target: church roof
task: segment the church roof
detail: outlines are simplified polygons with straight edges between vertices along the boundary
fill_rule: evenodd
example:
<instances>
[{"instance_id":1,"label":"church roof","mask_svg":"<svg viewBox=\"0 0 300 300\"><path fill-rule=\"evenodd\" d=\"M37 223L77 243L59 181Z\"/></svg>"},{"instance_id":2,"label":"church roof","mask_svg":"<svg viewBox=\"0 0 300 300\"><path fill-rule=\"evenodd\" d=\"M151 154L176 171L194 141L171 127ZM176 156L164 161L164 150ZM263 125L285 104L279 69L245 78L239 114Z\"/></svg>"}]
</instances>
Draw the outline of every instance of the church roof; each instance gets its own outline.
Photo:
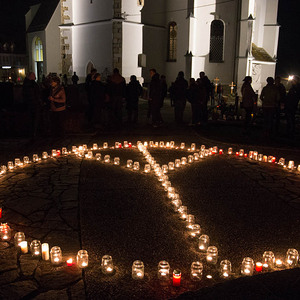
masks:
<instances>
[{"instance_id":1,"label":"church roof","mask_svg":"<svg viewBox=\"0 0 300 300\"><path fill-rule=\"evenodd\" d=\"M254 60L264 62L276 62L267 52L264 48L256 46L253 42L252 47L252 54L254 58Z\"/></svg>"},{"instance_id":2,"label":"church roof","mask_svg":"<svg viewBox=\"0 0 300 300\"><path fill-rule=\"evenodd\" d=\"M42 2L37 12L28 28L27 32L33 32L45 30L56 8L60 1L58 0L48 0Z\"/></svg>"}]
</instances>

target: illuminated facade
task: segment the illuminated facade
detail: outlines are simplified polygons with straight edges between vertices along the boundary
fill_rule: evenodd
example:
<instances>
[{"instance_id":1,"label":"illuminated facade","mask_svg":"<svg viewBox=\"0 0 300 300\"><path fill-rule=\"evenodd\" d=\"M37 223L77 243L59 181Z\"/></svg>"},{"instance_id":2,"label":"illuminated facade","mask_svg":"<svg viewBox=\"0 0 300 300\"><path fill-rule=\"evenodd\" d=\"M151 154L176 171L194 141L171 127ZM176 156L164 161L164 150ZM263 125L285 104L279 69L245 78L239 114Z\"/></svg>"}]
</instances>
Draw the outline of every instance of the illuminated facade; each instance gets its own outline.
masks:
<instances>
[{"instance_id":1,"label":"illuminated facade","mask_svg":"<svg viewBox=\"0 0 300 300\"><path fill-rule=\"evenodd\" d=\"M259 91L267 76L274 76L276 63L277 46L279 31L277 23L277 14L278 0L235 0L229 1L213 0L61 0L48 0L56 5L48 24L42 31L29 30L28 37L29 51L38 36L41 40L43 47L43 63L44 73L53 72L71 75L75 70L82 81L93 66L101 73L111 72L114 67L118 67L127 80L133 73L141 80L149 81L149 68L156 68L158 72L167 76L168 82L174 81L179 70L184 71L187 78L199 76L199 72L204 70L211 80L218 77L223 84L234 82L240 85L244 76L249 75L253 76L253 86ZM38 62L31 52L31 63L34 67ZM52 42L47 41L47 35L49 40L51 35ZM50 59L54 55L56 59ZM38 10L35 15L39 14Z\"/></svg>"}]
</instances>

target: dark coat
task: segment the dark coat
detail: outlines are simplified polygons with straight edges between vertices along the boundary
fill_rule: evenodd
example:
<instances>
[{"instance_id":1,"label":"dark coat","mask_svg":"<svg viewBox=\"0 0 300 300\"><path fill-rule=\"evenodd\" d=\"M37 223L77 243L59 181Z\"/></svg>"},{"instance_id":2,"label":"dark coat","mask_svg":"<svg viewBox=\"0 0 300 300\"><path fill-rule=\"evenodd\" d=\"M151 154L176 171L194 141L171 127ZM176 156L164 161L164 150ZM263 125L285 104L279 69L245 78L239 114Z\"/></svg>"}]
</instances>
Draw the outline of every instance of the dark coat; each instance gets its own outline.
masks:
<instances>
[{"instance_id":1,"label":"dark coat","mask_svg":"<svg viewBox=\"0 0 300 300\"><path fill-rule=\"evenodd\" d=\"M126 90L126 108L130 110L131 109L137 110L138 108L138 102L139 98L141 95L143 90L141 85L140 85L139 81L135 80L136 81L132 81L127 85Z\"/></svg>"},{"instance_id":2,"label":"dark coat","mask_svg":"<svg viewBox=\"0 0 300 300\"><path fill-rule=\"evenodd\" d=\"M93 107L97 106L101 108L105 107L104 106L106 89L105 85L100 81L94 80L91 84L91 102L93 106Z\"/></svg>"},{"instance_id":3,"label":"dark coat","mask_svg":"<svg viewBox=\"0 0 300 300\"><path fill-rule=\"evenodd\" d=\"M300 84L295 84L297 85L292 85L292 86L288 92L285 103L285 109L289 111L296 112L296 110L297 110L300 97Z\"/></svg>"},{"instance_id":4,"label":"dark coat","mask_svg":"<svg viewBox=\"0 0 300 300\"><path fill-rule=\"evenodd\" d=\"M161 107L162 95L162 85L158 73L157 73L152 76L152 77L149 88L149 100L151 100L153 105L160 105Z\"/></svg>"},{"instance_id":5,"label":"dark coat","mask_svg":"<svg viewBox=\"0 0 300 300\"><path fill-rule=\"evenodd\" d=\"M186 91L188 87L188 82L182 77L178 77L175 82L173 86L173 90L174 100L176 104L176 101L186 101Z\"/></svg>"},{"instance_id":6,"label":"dark coat","mask_svg":"<svg viewBox=\"0 0 300 300\"><path fill-rule=\"evenodd\" d=\"M29 109L32 110L37 109L41 107L41 98L39 85L33 80L30 80L27 78L24 79L22 94L23 94L23 99Z\"/></svg>"}]
</instances>

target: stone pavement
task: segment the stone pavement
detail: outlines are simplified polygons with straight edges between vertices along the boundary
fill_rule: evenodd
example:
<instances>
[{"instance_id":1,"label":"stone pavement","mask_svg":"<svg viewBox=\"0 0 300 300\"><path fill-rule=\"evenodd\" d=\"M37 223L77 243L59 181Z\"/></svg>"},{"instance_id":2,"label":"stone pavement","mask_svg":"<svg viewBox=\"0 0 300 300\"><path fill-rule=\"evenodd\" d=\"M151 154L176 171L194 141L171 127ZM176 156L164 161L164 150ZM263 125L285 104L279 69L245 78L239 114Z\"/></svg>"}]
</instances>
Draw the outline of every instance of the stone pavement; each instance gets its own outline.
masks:
<instances>
[{"instance_id":1,"label":"stone pavement","mask_svg":"<svg viewBox=\"0 0 300 300\"><path fill-rule=\"evenodd\" d=\"M14 232L23 231L29 241L35 239L62 247L64 259L75 256L79 249L93 247L96 251L91 253L91 257L94 262L89 269L82 271L75 266L69 268L64 264L59 267L54 267L48 262L32 258L30 254L21 255L12 243L0 242L0 298L7 299L88 299L102 299L95 296L102 289L93 285L100 281L103 291L106 286L109 297L122 299L122 294L112 288L109 281L99 274L99 267L95 262L100 260L97 243L92 247L93 232L89 232L88 238L84 233L89 231L86 227L93 218L84 218L82 212L86 209L84 199L94 199L89 195L104 186L108 193L111 187L107 186L111 181L93 181L93 173L96 178L102 178L103 171L95 169L90 161L72 156L63 156L36 163L15 170L0 178L0 206L4 208L2 222L8 222ZM269 198L267 204L256 204L259 220L252 220L263 227L264 210L270 208L274 215L279 210L272 220L280 218L280 212L288 212L275 228L279 246L274 245L277 252L287 251L286 246L300 249L299 238L299 211L300 179L299 172L292 172L275 165L251 160L225 156L206 161L201 165L204 171L198 172L196 167L192 170L204 180L212 165L216 165L218 169L207 180L206 185L212 196L222 198L222 192L213 191L213 178L218 182L222 180L221 174L234 177L237 182L242 174L256 186L257 191L256 195L262 194ZM100 132L96 135L91 134L70 136L60 140L55 140L48 138L28 143L27 140L0 142L3 146L0 158L2 163L27 155L31 158L33 153L50 152L52 148L60 149L64 145L70 150L73 145L81 145L85 143L91 146L96 141L99 145L108 140L111 146L115 141L128 140L134 142L138 140L175 140L177 144L183 141L187 143L196 142L199 147L202 143L209 147L217 145L226 149L231 146L237 151L241 146L247 151L257 149L252 146L246 146L238 141L234 145L224 142L220 143L201 136L189 128L178 128L172 124L156 130L144 125L136 129L125 129L121 132ZM233 280L225 283L206 280L199 286L200 290L180 297L192 299L200 296L209 299L293 299L300 276L298 269L286 271L270 273L249 278ZM260 153L293 159L299 164L299 150L292 148L276 148L256 146ZM252 244L250 253L259 259L268 244L259 245L263 240L272 241L271 227L266 234L262 233L257 242ZM199 192L186 189L187 182L182 182L182 175L187 178L189 171L182 170L173 176L174 183L181 187L185 199L190 199ZM190 286L187 281L183 288L175 291L171 289L165 294L156 294L157 299L173 298L188 290L195 290L198 286ZM222 239L217 236L220 225L219 221L206 219L206 226L217 227L211 230L217 243L222 243ZM164 151L157 156L162 163L178 157ZM141 299L145 286L137 285L138 292L130 298ZM121 179L121 174L108 168L104 174ZM146 287L152 287L160 289L155 282L147 280ZM224 158L232 174L224 172ZM185 251L188 261L192 254L188 247ZM157 193L156 209L160 209L160 198ZM175 231L177 238L182 239L179 227ZM226 255L232 250L224 245L224 251ZM120 161L136 156L130 152L129 157L125 156ZM172 223L170 212L163 210ZM276 282L278 291L274 291L274 285L269 282ZM165 227L167 236L171 233L168 229L169 225ZM147 199L143 193L140 200ZM124 276L125 284L129 279ZM253 289L257 289L255 293L250 293ZM214 217L223 218L221 214ZM119 264L120 270L125 267ZM124 295L123 299L130 299ZM243 189L243 183L239 189Z\"/></svg>"}]
</instances>

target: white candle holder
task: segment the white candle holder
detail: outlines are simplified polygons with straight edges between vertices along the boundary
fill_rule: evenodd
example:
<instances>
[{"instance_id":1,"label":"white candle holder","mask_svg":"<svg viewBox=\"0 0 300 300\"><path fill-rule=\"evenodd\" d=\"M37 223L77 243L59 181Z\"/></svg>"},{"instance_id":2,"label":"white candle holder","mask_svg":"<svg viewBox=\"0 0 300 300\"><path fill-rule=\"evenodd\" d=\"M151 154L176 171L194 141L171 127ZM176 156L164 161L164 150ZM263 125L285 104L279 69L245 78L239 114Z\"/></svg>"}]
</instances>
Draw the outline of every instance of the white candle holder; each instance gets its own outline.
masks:
<instances>
[{"instance_id":1,"label":"white candle holder","mask_svg":"<svg viewBox=\"0 0 300 300\"><path fill-rule=\"evenodd\" d=\"M187 206L180 206L180 208L178 210L180 214L180 219L185 220L186 220L187 214L188 214L187 211Z\"/></svg>"},{"instance_id":2,"label":"white candle holder","mask_svg":"<svg viewBox=\"0 0 300 300\"><path fill-rule=\"evenodd\" d=\"M210 243L210 239L208 235L201 235L199 239L198 247L201 252L206 252Z\"/></svg>"},{"instance_id":3,"label":"white candle holder","mask_svg":"<svg viewBox=\"0 0 300 300\"><path fill-rule=\"evenodd\" d=\"M185 147L185 143L183 141L180 145L180 149L184 149Z\"/></svg>"},{"instance_id":4,"label":"white candle holder","mask_svg":"<svg viewBox=\"0 0 300 300\"><path fill-rule=\"evenodd\" d=\"M192 150L190 151L195 151L196 149L196 144L194 143L192 143L190 149Z\"/></svg>"},{"instance_id":5,"label":"white candle holder","mask_svg":"<svg viewBox=\"0 0 300 300\"><path fill-rule=\"evenodd\" d=\"M189 229L189 234L191 238L195 238L199 237L201 232L201 228L199 224L193 224Z\"/></svg>"},{"instance_id":6,"label":"white candle holder","mask_svg":"<svg viewBox=\"0 0 300 300\"><path fill-rule=\"evenodd\" d=\"M115 157L114 160L114 165L120 165L120 158L119 157Z\"/></svg>"},{"instance_id":7,"label":"white candle holder","mask_svg":"<svg viewBox=\"0 0 300 300\"><path fill-rule=\"evenodd\" d=\"M221 277L226 279L230 277L232 270L232 265L230 261L228 260L222 260L220 263L220 275Z\"/></svg>"},{"instance_id":8,"label":"white candle holder","mask_svg":"<svg viewBox=\"0 0 300 300\"><path fill-rule=\"evenodd\" d=\"M14 244L17 248L18 247L20 242L25 241L25 234L22 232L17 232L14 236Z\"/></svg>"},{"instance_id":9,"label":"white candle holder","mask_svg":"<svg viewBox=\"0 0 300 300\"><path fill-rule=\"evenodd\" d=\"M192 261L191 268L190 276L192 281L200 281L202 279L203 271L203 264L201 262L197 261L193 262Z\"/></svg>"},{"instance_id":10,"label":"white candle holder","mask_svg":"<svg viewBox=\"0 0 300 300\"><path fill-rule=\"evenodd\" d=\"M15 166L17 167L21 166L21 160L19 158L15 158Z\"/></svg>"},{"instance_id":11,"label":"white candle holder","mask_svg":"<svg viewBox=\"0 0 300 300\"><path fill-rule=\"evenodd\" d=\"M140 169L140 165L139 162L134 162L133 165L133 170L138 171Z\"/></svg>"},{"instance_id":12,"label":"white candle holder","mask_svg":"<svg viewBox=\"0 0 300 300\"><path fill-rule=\"evenodd\" d=\"M27 254L28 252L28 243L27 241L23 241L19 243L19 246L21 250L22 255L23 254Z\"/></svg>"},{"instance_id":13,"label":"white candle holder","mask_svg":"<svg viewBox=\"0 0 300 300\"><path fill-rule=\"evenodd\" d=\"M110 163L110 155L105 155L104 158L104 162L106 163Z\"/></svg>"},{"instance_id":14,"label":"white candle holder","mask_svg":"<svg viewBox=\"0 0 300 300\"><path fill-rule=\"evenodd\" d=\"M187 158L186 157L182 157L181 159L181 163L182 165L186 165L187 163Z\"/></svg>"},{"instance_id":15,"label":"white candle holder","mask_svg":"<svg viewBox=\"0 0 300 300\"><path fill-rule=\"evenodd\" d=\"M8 170L12 170L14 167L14 165L12 161L8 161L7 166Z\"/></svg>"},{"instance_id":16,"label":"white candle holder","mask_svg":"<svg viewBox=\"0 0 300 300\"><path fill-rule=\"evenodd\" d=\"M248 257L247 257L243 259L241 269L241 274L245 276L251 276L253 275L254 267L254 262L252 258Z\"/></svg>"},{"instance_id":17,"label":"white candle holder","mask_svg":"<svg viewBox=\"0 0 300 300\"><path fill-rule=\"evenodd\" d=\"M62 262L62 252L60 247L56 246L54 246L53 248L52 246L50 253L51 263L55 265L60 265Z\"/></svg>"},{"instance_id":18,"label":"white candle holder","mask_svg":"<svg viewBox=\"0 0 300 300\"><path fill-rule=\"evenodd\" d=\"M288 164L288 169L293 170L294 168L294 161L290 160Z\"/></svg>"},{"instance_id":19,"label":"white candle holder","mask_svg":"<svg viewBox=\"0 0 300 300\"><path fill-rule=\"evenodd\" d=\"M108 148L108 143L106 142L103 143L103 148L106 149Z\"/></svg>"},{"instance_id":20,"label":"white candle holder","mask_svg":"<svg viewBox=\"0 0 300 300\"><path fill-rule=\"evenodd\" d=\"M42 246L42 259L46 261L49 260L50 256L49 255L49 244L47 243L43 243Z\"/></svg>"},{"instance_id":21,"label":"white candle holder","mask_svg":"<svg viewBox=\"0 0 300 300\"><path fill-rule=\"evenodd\" d=\"M45 150L43 153L42 151L42 159L46 160L47 158L48 160L48 154Z\"/></svg>"},{"instance_id":22,"label":"white candle holder","mask_svg":"<svg viewBox=\"0 0 300 300\"><path fill-rule=\"evenodd\" d=\"M288 249L286 256L286 262L288 267L291 268L296 267L298 263L299 258L299 254L297 250L290 248L292 249Z\"/></svg>"},{"instance_id":23,"label":"white candle holder","mask_svg":"<svg viewBox=\"0 0 300 300\"><path fill-rule=\"evenodd\" d=\"M30 245L30 251L33 257L37 257L41 256L42 253L41 244L39 240L33 240Z\"/></svg>"},{"instance_id":24,"label":"white candle holder","mask_svg":"<svg viewBox=\"0 0 300 300\"><path fill-rule=\"evenodd\" d=\"M218 259L218 251L217 247L213 246L209 246L207 249L206 261L209 263L214 264L216 264Z\"/></svg>"},{"instance_id":25,"label":"white candle holder","mask_svg":"<svg viewBox=\"0 0 300 300\"><path fill-rule=\"evenodd\" d=\"M169 162L168 164L168 168L171 172L172 171L175 169L175 165L174 162Z\"/></svg>"},{"instance_id":26,"label":"white candle holder","mask_svg":"<svg viewBox=\"0 0 300 300\"><path fill-rule=\"evenodd\" d=\"M168 262L163 260L164 261L160 261L158 265L158 279L164 281L169 280L170 278L170 266Z\"/></svg>"},{"instance_id":27,"label":"white candle holder","mask_svg":"<svg viewBox=\"0 0 300 300\"><path fill-rule=\"evenodd\" d=\"M273 269L275 264L275 256L273 252L271 251L265 251L263 255L263 264L267 264L269 269L270 268Z\"/></svg>"},{"instance_id":28,"label":"white candle holder","mask_svg":"<svg viewBox=\"0 0 300 300\"><path fill-rule=\"evenodd\" d=\"M193 224L195 224L195 216L191 214L188 214L186 220L187 224L186 227L190 229L191 229Z\"/></svg>"},{"instance_id":29,"label":"white candle holder","mask_svg":"<svg viewBox=\"0 0 300 300\"><path fill-rule=\"evenodd\" d=\"M194 159L194 156L192 155L188 155L188 163L192 163Z\"/></svg>"},{"instance_id":30,"label":"white candle holder","mask_svg":"<svg viewBox=\"0 0 300 300\"><path fill-rule=\"evenodd\" d=\"M132 269L132 278L136 280L140 280L144 278L144 265L142 261L138 260L137 260L133 262Z\"/></svg>"},{"instance_id":31,"label":"white candle holder","mask_svg":"<svg viewBox=\"0 0 300 300\"><path fill-rule=\"evenodd\" d=\"M85 250L79 250L77 254L77 264L79 268L86 268L88 265L88 252Z\"/></svg>"},{"instance_id":32,"label":"white candle holder","mask_svg":"<svg viewBox=\"0 0 300 300\"><path fill-rule=\"evenodd\" d=\"M102 160L101 159L101 153L96 153L95 155L95 159L98 161Z\"/></svg>"},{"instance_id":33,"label":"white candle holder","mask_svg":"<svg viewBox=\"0 0 300 300\"><path fill-rule=\"evenodd\" d=\"M196 162L197 161L199 160L199 153L194 153L193 158Z\"/></svg>"},{"instance_id":34,"label":"white candle holder","mask_svg":"<svg viewBox=\"0 0 300 300\"><path fill-rule=\"evenodd\" d=\"M97 143L93 143L93 148L92 146L93 150L97 150L98 148L98 144Z\"/></svg>"}]
</instances>

